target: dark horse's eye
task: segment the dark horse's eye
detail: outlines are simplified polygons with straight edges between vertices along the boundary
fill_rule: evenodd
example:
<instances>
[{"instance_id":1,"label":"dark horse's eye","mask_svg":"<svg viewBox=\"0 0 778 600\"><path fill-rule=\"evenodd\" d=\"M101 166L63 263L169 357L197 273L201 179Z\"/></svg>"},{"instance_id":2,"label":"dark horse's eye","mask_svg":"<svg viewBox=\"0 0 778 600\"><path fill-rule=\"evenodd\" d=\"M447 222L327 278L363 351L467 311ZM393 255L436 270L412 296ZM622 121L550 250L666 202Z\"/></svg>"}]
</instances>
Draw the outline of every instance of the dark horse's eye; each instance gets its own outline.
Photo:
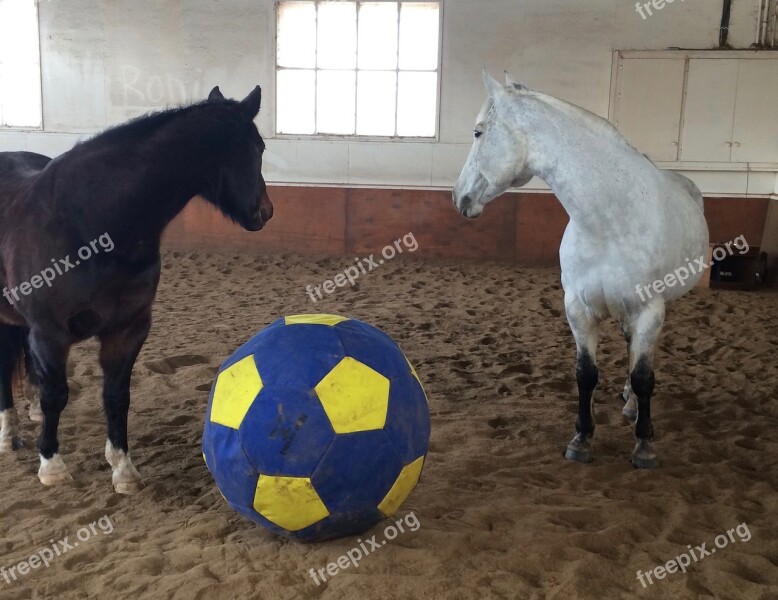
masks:
<instances>
[{"instance_id":1,"label":"dark horse's eye","mask_svg":"<svg viewBox=\"0 0 778 600\"><path fill-rule=\"evenodd\" d=\"M481 136L483 132L476 129L476 130L473 131L474 135L474 136L476 139L480 137Z\"/></svg>"}]
</instances>

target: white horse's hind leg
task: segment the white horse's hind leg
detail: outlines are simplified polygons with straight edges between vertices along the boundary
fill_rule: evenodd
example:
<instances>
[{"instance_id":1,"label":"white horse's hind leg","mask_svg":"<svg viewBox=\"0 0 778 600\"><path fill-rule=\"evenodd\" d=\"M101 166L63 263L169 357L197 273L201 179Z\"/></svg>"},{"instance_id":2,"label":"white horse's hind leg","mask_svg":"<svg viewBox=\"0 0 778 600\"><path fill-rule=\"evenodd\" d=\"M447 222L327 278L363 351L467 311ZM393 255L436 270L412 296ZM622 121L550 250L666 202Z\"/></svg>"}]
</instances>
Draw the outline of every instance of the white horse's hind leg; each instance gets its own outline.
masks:
<instances>
[{"instance_id":1,"label":"white horse's hind leg","mask_svg":"<svg viewBox=\"0 0 778 600\"><path fill-rule=\"evenodd\" d=\"M639 468L655 468L660 464L652 442L654 432L650 412L650 403L655 381L653 367L654 350L663 326L665 314L665 306L663 301L657 300L644 307L631 324L632 339L630 357L630 380L631 388L637 399L637 418L635 428L636 444L632 456L632 464Z\"/></svg>"},{"instance_id":2,"label":"white horse's hind leg","mask_svg":"<svg viewBox=\"0 0 778 600\"><path fill-rule=\"evenodd\" d=\"M631 379L628 375L622 394L622 397L624 404L622 411L623 416L633 423L635 423L637 419L637 397L633 391L632 392Z\"/></svg>"},{"instance_id":3,"label":"white horse's hind leg","mask_svg":"<svg viewBox=\"0 0 778 600\"><path fill-rule=\"evenodd\" d=\"M21 442L17 434L18 428L18 418L15 408L8 408L0 413L0 454L17 450L21 447Z\"/></svg>"},{"instance_id":4,"label":"white horse's hind leg","mask_svg":"<svg viewBox=\"0 0 778 600\"><path fill-rule=\"evenodd\" d=\"M122 450L114 448L110 440L106 440L106 445L105 454L106 458L113 470L112 478L112 482L117 493L124 494L133 494L142 489L143 485L140 475L132 463L129 455Z\"/></svg>"},{"instance_id":5,"label":"white horse's hind leg","mask_svg":"<svg viewBox=\"0 0 778 600\"><path fill-rule=\"evenodd\" d=\"M582 462L591 462L590 440L594 433L595 427L593 413L593 393L598 381L598 370L596 364L596 354L599 337L599 323L591 314L585 305L573 293L565 293L565 306L567 317L577 345L577 353L576 376L579 394L579 406L578 417L576 421L576 434L566 449L565 458Z\"/></svg>"},{"instance_id":6,"label":"white horse's hind leg","mask_svg":"<svg viewBox=\"0 0 778 600\"><path fill-rule=\"evenodd\" d=\"M622 411L623 416L633 423L637 420L637 397L632 390L631 382L632 356L631 348L632 340L632 336L628 326L622 324L622 331L625 337L627 344L627 377L621 397L624 404Z\"/></svg>"}]
</instances>

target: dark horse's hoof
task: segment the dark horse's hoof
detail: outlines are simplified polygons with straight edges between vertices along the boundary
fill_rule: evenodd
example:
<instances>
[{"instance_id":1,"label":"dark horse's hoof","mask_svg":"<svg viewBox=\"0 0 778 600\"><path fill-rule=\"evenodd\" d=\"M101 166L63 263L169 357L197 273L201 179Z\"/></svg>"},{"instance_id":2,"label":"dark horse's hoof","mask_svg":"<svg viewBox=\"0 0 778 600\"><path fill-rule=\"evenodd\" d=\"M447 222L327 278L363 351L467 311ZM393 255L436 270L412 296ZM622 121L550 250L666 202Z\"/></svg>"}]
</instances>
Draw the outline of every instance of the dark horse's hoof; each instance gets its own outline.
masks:
<instances>
[{"instance_id":1,"label":"dark horse's hoof","mask_svg":"<svg viewBox=\"0 0 778 600\"><path fill-rule=\"evenodd\" d=\"M19 450L23 447L23 443L19 437L14 435L10 438L0 439L0 454L7 452L14 452Z\"/></svg>"},{"instance_id":2,"label":"dark horse's hoof","mask_svg":"<svg viewBox=\"0 0 778 600\"><path fill-rule=\"evenodd\" d=\"M584 463L591 462L592 459L590 449L588 442L582 441L576 436L568 445L565 454L565 458L568 460L572 460Z\"/></svg>"}]
</instances>

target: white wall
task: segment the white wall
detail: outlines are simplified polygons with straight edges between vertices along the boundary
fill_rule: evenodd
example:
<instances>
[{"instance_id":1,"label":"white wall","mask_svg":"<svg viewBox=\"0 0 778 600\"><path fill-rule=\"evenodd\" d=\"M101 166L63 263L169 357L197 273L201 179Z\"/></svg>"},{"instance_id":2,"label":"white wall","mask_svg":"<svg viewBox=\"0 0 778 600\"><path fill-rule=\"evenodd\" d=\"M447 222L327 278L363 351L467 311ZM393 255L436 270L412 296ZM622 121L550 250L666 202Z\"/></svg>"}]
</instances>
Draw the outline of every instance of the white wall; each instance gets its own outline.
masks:
<instances>
[{"instance_id":1,"label":"white wall","mask_svg":"<svg viewBox=\"0 0 778 600\"><path fill-rule=\"evenodd\" d=\"M434 187L451 187L469 149L473 120L485 96L479 75L484 64L497 76L506 68L530 86L567 99L606 117L609 111L612 53L616 49L714 48L718 42L721 2L710 0L677 0L643 21L629 0L443 0L443 44L439 140L434 142L368 142L273 138L275 12L273 0L41 0L39 5L41 30L44 132L0 131L0 150L31 150L53 155L61 153L85 135L150 110L204 97L217 83L228 96L241 97L259 82L265 93L258 125L268 144L266 179L277 182ZM701 176L691 173L708 194L760 193L743 182L742 169L707 169ZM738 47L749 47L755 35L758 0L736 0L729 41ZM765 187L767 195L775 190L775 173L770 173Z\"/></svg>"}]
</instances>

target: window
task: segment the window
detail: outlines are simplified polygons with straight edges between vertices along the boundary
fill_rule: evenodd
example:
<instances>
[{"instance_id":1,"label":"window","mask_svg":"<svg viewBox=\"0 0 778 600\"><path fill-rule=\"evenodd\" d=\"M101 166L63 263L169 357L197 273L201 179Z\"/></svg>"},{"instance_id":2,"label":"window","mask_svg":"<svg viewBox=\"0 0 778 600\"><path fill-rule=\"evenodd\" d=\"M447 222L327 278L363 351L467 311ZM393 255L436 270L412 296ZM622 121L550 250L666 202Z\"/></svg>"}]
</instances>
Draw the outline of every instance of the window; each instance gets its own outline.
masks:
<instances>
[{"instance_id":1,"label":"window","mask_svg":"<svg viewBox=\"0 0 778 600\"><path fill-rule=\"evenodd\" d=\"M281 134L431 137L436 136L439 55L440 3L415 1L403 2L381 1L364 2L338 1L279 1L277 30L276 131Z\"/></svg>"},{"instance_id":2,"label":"window","mask_svg":"<svg viewBox=\"0 0 778 600\"><path fill-rule=\"evenodd\" d=\"M0 0L0 126L40 128L42 124L40 53L37 7L37 0Z\"/></svg>"}]
</instances>

